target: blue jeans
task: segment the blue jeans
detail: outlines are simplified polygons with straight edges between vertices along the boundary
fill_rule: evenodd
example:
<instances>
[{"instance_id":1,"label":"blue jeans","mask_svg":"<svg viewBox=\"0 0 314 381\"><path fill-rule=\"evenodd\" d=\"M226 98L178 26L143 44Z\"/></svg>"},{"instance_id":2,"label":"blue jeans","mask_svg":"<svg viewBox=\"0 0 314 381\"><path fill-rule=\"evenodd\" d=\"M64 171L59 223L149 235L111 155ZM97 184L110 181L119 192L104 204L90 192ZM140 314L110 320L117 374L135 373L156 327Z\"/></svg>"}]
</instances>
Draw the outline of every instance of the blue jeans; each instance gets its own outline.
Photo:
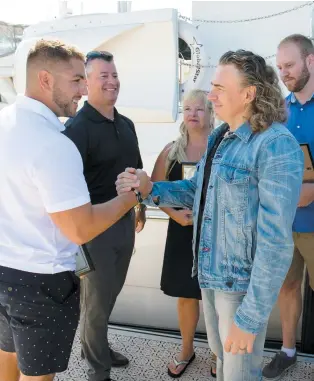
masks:
<instances>
[{"instance_id":1,"label":"blue jeans","mask_svg":"<svg viewBox=\"0 0 314 381\"><path fill-rule=\"evenodd\" d=\"M224 344L234 319L235 314L246 293L234 292L229 292L216 291L209 289L202 289L202 295L204 314L209 346L213 353L217 355L217 381L262 381L262 373L263 353L266 334L266 328L256 337L254 345L254 350L252 354L239 355L234 355L224 351Z\"/></svg>"}]
</instances>

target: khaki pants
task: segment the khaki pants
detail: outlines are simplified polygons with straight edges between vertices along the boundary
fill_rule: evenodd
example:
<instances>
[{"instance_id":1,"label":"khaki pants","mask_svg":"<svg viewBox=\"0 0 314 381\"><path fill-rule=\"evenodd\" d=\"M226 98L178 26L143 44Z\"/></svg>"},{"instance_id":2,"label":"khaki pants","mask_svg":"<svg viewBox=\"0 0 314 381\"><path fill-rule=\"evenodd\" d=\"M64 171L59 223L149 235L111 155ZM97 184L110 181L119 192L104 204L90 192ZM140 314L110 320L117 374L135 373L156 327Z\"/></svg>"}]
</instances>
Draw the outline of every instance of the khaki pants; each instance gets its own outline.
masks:
<instances>
[{"instance_id":1,"label":"khaki pants","mask_svg":"<svg viewBox=\"0 0 314 381\"><path fill-rule=\"evenodd\" d=\"M86 244L95 267L95 271L88 273L81 282L81 310L80 331L82 347L82 357L84 357L88 366L87 374L90 381L109 380L112 360L112 354L108 340L108 329L109 319L117 298L124 284L132 255L134 245L135 233L134 212L132 211L125 216L107 230Z\"/></svg>"},{"instance_id":2,"label":"khaki pants","mask_svg":"<svg viewBox=\"0 0 314 381\"><path fill-rule=\"evenodd\" d=\"M288 273L286 277L285 283L293 282L298 280L302 280L303 276L304 267L304 263L306 264L309 276L310 284L311 287L314 291L314 233L295 233L294 231L293 236L295 246L293 258L291 266Z\"/></svg>"}]
</instances>

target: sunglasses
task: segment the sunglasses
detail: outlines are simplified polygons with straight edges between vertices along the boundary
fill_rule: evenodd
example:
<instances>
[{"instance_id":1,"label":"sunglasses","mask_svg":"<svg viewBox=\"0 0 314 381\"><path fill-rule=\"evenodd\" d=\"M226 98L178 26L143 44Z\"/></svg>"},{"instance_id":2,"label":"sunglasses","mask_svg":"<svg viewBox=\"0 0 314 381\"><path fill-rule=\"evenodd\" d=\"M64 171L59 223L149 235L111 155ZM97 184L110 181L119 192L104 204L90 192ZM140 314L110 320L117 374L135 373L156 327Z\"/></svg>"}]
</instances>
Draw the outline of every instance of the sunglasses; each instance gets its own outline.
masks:
<instances>
[{"instance_id":1,"label":"sunglasses","mask_svg":"<svg viewBox=\"0 0 314 381\"><path fill-rule=\"evenodd\" d=\"M92 51L88 53L87 52L86 59L86 63L91 60L96 59L102 59L109 62L112 61L113 57L113 54L110 53L105 51Z\"/></svg>"}]
</instances>

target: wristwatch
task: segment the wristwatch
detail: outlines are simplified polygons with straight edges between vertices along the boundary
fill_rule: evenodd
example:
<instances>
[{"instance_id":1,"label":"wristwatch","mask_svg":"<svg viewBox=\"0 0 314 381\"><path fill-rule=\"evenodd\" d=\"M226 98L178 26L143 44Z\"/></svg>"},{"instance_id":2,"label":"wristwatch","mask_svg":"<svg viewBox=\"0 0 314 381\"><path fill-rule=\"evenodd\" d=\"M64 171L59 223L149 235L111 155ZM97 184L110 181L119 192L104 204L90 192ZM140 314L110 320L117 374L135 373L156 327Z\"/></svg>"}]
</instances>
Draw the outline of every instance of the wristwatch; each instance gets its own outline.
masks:
<instances>
[{"instance_id":1,"label":"wristwatch","mask_svg":"<svg viewBox=\"0 0 314 381\"><path fill-rule=\"evenodd\" d=\"M140 204L144 201L141 195L141 193L134 188L130 189L135 193L138 204Z\"/></svg>"}]
</instances>

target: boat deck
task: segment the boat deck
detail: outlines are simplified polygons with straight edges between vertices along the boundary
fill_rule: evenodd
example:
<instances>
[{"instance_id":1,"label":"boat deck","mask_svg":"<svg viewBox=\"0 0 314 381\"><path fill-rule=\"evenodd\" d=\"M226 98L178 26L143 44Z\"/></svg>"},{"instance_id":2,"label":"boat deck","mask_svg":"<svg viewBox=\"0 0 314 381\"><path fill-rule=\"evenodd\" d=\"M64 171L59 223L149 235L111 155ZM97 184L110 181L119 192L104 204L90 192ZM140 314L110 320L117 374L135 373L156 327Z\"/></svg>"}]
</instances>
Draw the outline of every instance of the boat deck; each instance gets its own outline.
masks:
<instances>
[{"instance_id":1,"label":"boat deck","mask_svg":"<svg viewBox=\"0 0 314 381\"><path fill-rule=\"evenodd\" d=\"M180 338L136 330L112 327L109 330L109 340L114 350L121 352L130 359L130 364L127 368L113 369L111 375L114 381L170 381L171 379L167 374L167 365L172 356L180 350ZM210 352L206 343L202 341L196 341L196 358L195 360L180 379L182 381L209 381L214 380L210 375L210 368L209 364ZM80 347L79 338L77 334L75 341L68 371L57 376L56 381L83 381L87 380L85 363L80 357ZM314 358L310 357L300 356L297 366L289 371L286 376L281 379L281 381L307 381L314 380ZM271 351L265 351L265 363L269 362L273 354Z\"/></svg>"}]
</instances>

